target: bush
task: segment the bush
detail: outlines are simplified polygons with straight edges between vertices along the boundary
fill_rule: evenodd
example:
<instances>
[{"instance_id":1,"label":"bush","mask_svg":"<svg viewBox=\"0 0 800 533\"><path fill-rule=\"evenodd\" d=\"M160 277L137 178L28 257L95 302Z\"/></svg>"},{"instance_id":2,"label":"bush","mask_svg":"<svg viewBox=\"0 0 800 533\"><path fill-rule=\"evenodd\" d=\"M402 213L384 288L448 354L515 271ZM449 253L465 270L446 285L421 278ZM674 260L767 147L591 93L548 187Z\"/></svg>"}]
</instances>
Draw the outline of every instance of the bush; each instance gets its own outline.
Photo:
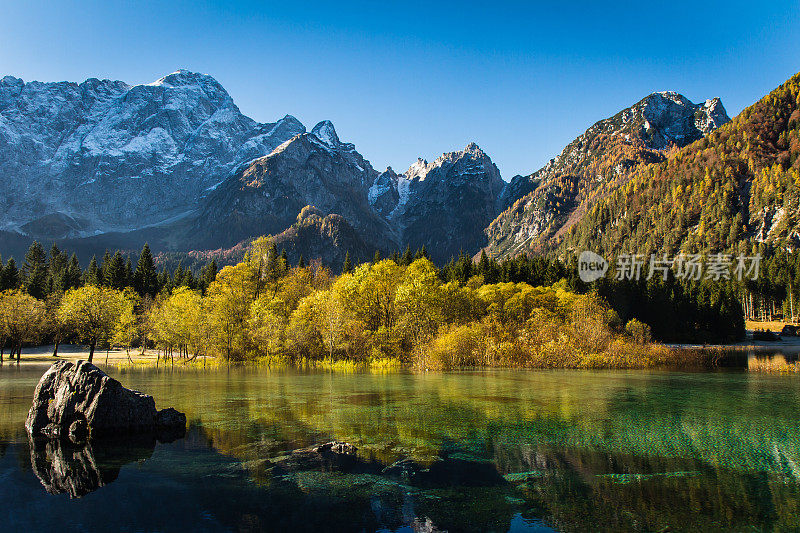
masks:
<instances>
[{"instance_id":1,"label":"bush","mask_svg":"<svg viewBox=\"0 0 800 533\"><path fill-rule=\"evenodd\" d=\"M632 338L635 343L643 345L651 342L651 330L650 326L634 318L634 319L629 320L625 326L625 332Z\"/></svg>"}]
</instances>

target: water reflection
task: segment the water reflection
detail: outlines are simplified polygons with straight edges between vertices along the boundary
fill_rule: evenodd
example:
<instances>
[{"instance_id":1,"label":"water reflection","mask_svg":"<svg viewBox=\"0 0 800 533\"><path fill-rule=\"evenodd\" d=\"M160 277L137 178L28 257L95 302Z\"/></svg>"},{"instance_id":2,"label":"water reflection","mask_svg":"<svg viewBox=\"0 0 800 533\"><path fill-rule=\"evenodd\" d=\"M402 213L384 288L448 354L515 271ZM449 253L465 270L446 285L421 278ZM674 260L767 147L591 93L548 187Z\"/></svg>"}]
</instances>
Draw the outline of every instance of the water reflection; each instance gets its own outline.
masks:
<instances>
[{"instance_id":1,"label":"water reflection","mask_svg":"<svg viewBox=\"0 0 800 533\"><path fill-rule=\"evenodd\" d=\"M794 530L800 522L800 380L795 376L772 376L741 373L577 372L471 372L423 375L328 374L239 370L227 372L127 372L117 378L187 412L191 427L185 439L112 452L93 444L91 450L37 448L19 435L36 378L0 376L0 497L18 529L60 525L58 516L72 515L83 530L148 530L437 531L518 531L551 528L562 531L733 530ZM334 439L354 444L359 450L339 457L312 448ZM51 499L41 486L77 496L88 488L103 488L77 500ZM106 522L94 523L90 513L99 507L109 510ZM11 459L25 453L25 472Z\"/></svg>"},{"instance_id":2,"label":"water reflection","mask_svg":"<svg viewBox=\"0 0 800 533\"><path fill-rule=\"evenodd\" d=\"M32 470L49 494L67 494L73 498L79 498L108 484L117 479L121 467L129 463L146 460L151 456L157 440L151 435L136 435L124 440L108 441L94 441L75 444L67 440L29 439Z\"/></svg>"}]
</instances>

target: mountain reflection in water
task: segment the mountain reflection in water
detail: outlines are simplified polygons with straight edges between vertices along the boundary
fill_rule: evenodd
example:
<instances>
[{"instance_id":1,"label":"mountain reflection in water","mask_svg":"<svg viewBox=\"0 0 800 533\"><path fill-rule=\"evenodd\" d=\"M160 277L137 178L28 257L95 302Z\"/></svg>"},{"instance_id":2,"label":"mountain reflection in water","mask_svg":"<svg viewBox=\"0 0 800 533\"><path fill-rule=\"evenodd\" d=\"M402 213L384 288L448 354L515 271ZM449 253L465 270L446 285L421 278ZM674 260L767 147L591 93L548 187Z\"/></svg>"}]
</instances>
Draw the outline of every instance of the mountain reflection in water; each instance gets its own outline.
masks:
<instances>
[{"instance_id":1,"label":"mountain reflection in water","mask_svg":"<svg viewBox=\"0 0 800 533\"><path fill-rule=\"evenodd\" d=\"M175 442L115 447L95 443L76 449L29 443L20 429L28 406L24 400L37 376L0 374L0 522L16 530L55 529L63 530L426 531L604 531L796 529L800 523L800 403L798 378L737 373L697 374L630 372L471 372L417 376L405 374L336 374L234 370L228 372L130 372L118 377L127 385L145 390L187 412L190 424L186 437ZM309 452L313 446L335 439L352 443L359 449L353 456L339 457Z\"/></svg>"}]
</instances>

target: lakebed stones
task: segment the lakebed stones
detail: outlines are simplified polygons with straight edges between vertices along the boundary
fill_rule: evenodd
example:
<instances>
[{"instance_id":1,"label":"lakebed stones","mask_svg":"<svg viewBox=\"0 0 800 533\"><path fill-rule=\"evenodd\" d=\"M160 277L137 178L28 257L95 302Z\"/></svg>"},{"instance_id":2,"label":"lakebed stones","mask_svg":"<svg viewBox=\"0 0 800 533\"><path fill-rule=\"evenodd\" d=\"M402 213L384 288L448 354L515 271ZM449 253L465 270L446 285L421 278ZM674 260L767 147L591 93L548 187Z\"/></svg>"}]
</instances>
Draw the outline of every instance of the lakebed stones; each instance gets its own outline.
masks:
<instances>
[{"instance_id":1,"label":"lakebed stones","mask_svg":"<svg viewBox=\"0 0 800 533\"><path fill-rule=\"evenodd\" d=\"M57 361L45 372L35 389L33 403L26 421L26 428L32 437L65 438L78 442L93 437L124 433L147 432L168 432L171 436L176 432L185 433L186 416L172 409L157 411L153 397L135 390L127 389L120 383L92 364L84 361Z\"/></svg>"},{"instance_id":2,"label":"lakebed stones","mask_svg":"<svg viewBox=\"0 0 800 533\"><path fill-rule=\"evenodd\" d=\"M341 441L333 441L327 443L295 450L288 455L269 462L267 468L274 477L279 477L311 471L351 474L363 474L397 480L412 486L427 488L440 488L452 486L487 487L505 485L507 482L499 472L493 462L458 453L443 452L429 463L424 465L410 458L403 458L388 466L376 459L361 457L353 444Z\"/></svg>"}]
</instances>

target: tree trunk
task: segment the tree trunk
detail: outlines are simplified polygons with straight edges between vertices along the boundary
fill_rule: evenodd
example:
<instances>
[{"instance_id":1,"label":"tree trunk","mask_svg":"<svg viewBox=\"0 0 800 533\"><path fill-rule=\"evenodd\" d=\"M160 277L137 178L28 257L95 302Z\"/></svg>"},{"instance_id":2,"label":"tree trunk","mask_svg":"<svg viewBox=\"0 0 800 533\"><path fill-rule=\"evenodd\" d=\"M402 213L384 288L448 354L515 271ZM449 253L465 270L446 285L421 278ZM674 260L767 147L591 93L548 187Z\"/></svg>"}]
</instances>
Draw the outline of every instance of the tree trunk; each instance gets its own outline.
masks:
<instances>
[{"instance_id":1,"label":"tree trunk","mask_svg":"<svg viewBox=\"0 0 800 533\"><path fill-rule=\"evenodd\" d=\"M88 359L89 364L90 363L92 362L96 344L96 341L92 341L90 345L90 351Z\"/></svg>"},{"instance_id":2,"label":"tree trunk","mask_svg":"<svg viewBox=\"0 0 800 533\"><path fill-rule=\"evenodd\" d=\"M54 349L52 356L57 358L58 354L58 351L60 343L60 335L56 335Z\"/></svg>"},{"instance_id":3,"label":"tree trunk","mask_svg":"<svg viewBox=\"0 0 800 533\"><path fill-rule=\"evenodd\" d=\"M17 358L16 356L17 362L20 362L22 343L21 341L20 341L17 346Z\"/></svg>"}]
</instances>

